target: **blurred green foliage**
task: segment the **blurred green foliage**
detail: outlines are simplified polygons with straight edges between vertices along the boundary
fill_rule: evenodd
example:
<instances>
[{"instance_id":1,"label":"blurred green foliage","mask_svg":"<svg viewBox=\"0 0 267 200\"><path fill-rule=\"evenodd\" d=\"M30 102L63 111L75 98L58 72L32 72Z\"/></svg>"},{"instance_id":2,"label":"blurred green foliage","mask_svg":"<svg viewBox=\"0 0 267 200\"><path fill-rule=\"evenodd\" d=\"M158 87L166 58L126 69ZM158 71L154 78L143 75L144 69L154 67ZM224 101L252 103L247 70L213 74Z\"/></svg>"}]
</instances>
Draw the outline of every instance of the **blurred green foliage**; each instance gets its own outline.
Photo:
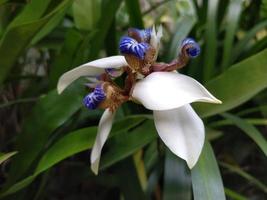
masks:
<instances>
[{"instance_id":1,"label":"blurred green foliage","mask_svg":"<svg viewBox=\"0 0 267 200\"><path fill-rule=\"evenodd\" d=\"M78 199L148 199L217 200L230 199L237 200L256 199L263 200L267 198L267 161L266 157L267 149L266 135L267 131L267 17L266 0L130 0L61 0L57 1L23 0L0 0L0 120L0 129L1 199L23 200ZM140 106L128 103L122 106L117 114L115 123L101 159L100 175L94 176L89 169L89 150L93 144L101 111L89 111L82 107L82 98L86 93L82 80L76 82L61 95L57 94L55 89L57 81L61 74L89 60L118 54L118 41L129 27L148 27L163 24L164 34L158 60L168 62L177 55L179 43L187 36L196 38L202 48L202 54L180 72L190 75L201 82L217 97L224 102L220 105L197 104L193 106L205 122L207 139L199 161L192 171L187 168L184 161L171 154L157 137L151 114Z\"/></svg>"}]
</instances>

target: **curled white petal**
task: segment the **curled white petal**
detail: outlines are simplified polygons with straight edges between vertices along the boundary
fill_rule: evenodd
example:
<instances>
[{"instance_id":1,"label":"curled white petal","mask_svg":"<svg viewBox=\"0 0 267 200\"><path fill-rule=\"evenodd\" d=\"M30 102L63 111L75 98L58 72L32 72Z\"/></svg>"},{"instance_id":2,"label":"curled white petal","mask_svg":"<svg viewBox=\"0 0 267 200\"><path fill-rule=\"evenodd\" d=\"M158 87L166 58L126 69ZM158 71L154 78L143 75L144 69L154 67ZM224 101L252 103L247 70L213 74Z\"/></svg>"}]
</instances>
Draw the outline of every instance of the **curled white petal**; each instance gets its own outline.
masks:
<instances>
[{"instance_id":1,"label":"curled white petal","mask_svg":"<svg viewBox=\"0 0 267 200\"><path fill-rule=\"evenodd\" d=\"M156 128L160 137L169 149L175 154L186 161L189 168L192 169L196 163L200 155L201 151L203 147L205 135L204 126L202 121L189 104L176 109L161 111L154 111L154 120Z\"/></svg>"},{"instance_id":2,"label":"curled white petal","mask_svg":"<svg viewBox=\"0 0 267 200\"><path fill-rule=\"evenodd\" d=\"M104 58L92 61L75 68L63 74L58 81L57 90L59 94L63 92L63 90L67 87L74 81L80 77L85 76L96 76L102 73L103 73L105 68L120 68L127 65L127 63L124 57L125 56L112 56L110 57Z\"/></svg>"},{"instance_id":3,"label":"curled white petal","mask_svg":"<svg viewBox=\"0 0 267 200\"><path fill-rule=\"evenodd\" d=\"M113 121L115 114L106 109L103 114L101 118L98 126L98 130L95 142L92 149L91 156L91 169L97 176L98 172L100 159L102 149L106 141L111 130Z\"/></svg>"},{"instance_id":4,"label":"curled white petal","mask_svg":"<svg viewBox=\"0 0 267 200\"><path fill-rule=\"evenodd\" d=\"M138 81L135 85L132 92L132 97L136 100L143 104L147 109L154 110L165 110L177 108L186 104L198 101L200 102L217 103L221 103L221 101L217 99L211 94L198 82L192 78L178 73L170 72L154 72L142 80Z\"/></svg>"}]
</instances>

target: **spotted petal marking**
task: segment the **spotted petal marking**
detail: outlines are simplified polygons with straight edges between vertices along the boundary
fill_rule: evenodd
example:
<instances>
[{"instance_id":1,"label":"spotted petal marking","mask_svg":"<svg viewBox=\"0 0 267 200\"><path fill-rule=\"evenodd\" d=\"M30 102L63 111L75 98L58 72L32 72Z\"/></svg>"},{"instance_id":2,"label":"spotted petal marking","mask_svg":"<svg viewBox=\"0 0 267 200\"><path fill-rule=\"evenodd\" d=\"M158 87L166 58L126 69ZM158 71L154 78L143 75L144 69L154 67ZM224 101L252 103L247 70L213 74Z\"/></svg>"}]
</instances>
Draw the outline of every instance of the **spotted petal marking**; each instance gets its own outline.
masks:
<instances>
[{"instance_id":1,"label":"spotted petal marking","mask_svg":"<svg viewBox=\"0 0 267 200\"><path fill-rule=\"evenodd\" d=\"M131 38L126 36L121 39L119 47L121 53L124 54L130 54L135 56L143 60L145 56L146 51L149 49L149 44L143 42L139 43L135 40Z\"/></svg>"},{"instance_id":2,"label":"spotted petal marking","mask_svg":"<svg viewBox=\"0 0 267 200\"><path fill-rule=\"evenodd\" d=\"M105 93L100 83L99 85L97 85L93 92L87 95L83 100L84 105L89 109L96 109L97 107L106 97Z\"/></svg>"},{"instance_id":3,"label":"spotted petal marking","mask_svg":"<svg viewBox=\"0 0 267 200\"><path fill-rule=\"evenodd\" d=\"M198 56L200 53L200 47L196 41L195 43L195 40L191 38L186 38L182 41L181 48L186 50L186 52L190 58L194 58Z\"/></svg>"}]
</instances>

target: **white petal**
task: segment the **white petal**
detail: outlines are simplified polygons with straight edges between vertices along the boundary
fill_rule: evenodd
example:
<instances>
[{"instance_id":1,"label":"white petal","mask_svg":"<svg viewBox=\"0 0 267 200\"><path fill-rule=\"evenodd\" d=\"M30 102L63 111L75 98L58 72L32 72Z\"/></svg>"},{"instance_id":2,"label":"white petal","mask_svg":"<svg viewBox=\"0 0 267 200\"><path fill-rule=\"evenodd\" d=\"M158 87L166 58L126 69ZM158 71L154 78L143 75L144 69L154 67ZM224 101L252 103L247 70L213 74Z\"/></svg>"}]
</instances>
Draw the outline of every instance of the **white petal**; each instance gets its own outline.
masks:
<instances>
[{"instance_id":1,"label":"white petal","mask_svg":"<svg viewBox=\"0 0 267 200\"><path fill-rule=\"evenodd\" d=\"M158 29L156 36L159 43L161 38L163 35L163 31L162 26L161 24L158 28Z\"/></svg>"},{"instance_id":2,"label":"white petal","mask_svg":"<svg viewBox=\"0 0 267 200\"><path fill-rule=\"evenodd\" d=\"M75 68L63 74L58 81L57 90L59 94L63 92L63 90L67 87L74 81L80 77L85 76L96 76L102 73L103 73L105 68L119 68L127 65L127 63L124 57L125 56L112 56L110 57L104 58L92 61Z\"/></svg>"},{"instance_id":3,"label":"white petal","mask_svg":"<svg viewBox=\"0 0 267 200\"><path fill-rule=\"evenodd\" d=\"M221 101L217 99L205 89L202 85L192 78L178 73L170 72L154 72L138 82L135 85L132 93L132 97L144 105L147 109L154 110L164 110L173 109L196 101L212 103L221 103Z\"/></svg>"},{"instance_id":4,"label":"white petal","mask_svg":"<svg viewBox=\"0 0 267 200\"><path fill-rule=\"evenodd\" d=\"M102 149L107 139L112 127L112 123L115 115L116 114L111 112L107 109L106 109L103 114L101 118L99 123L98 130L96 138L94 145L92 149L91 156L91 169L97 176L98 172L98 171L100 159Z\"/></svg>"},{"instance_id":5,"label":"white petal","mask_svg":"<svg viewBox=\"0 0 267 200\"><path fill-rule=\"evenodd\" d=\"M161 38L163 34L162 33L162 27L161 24L158 28L158 30L156 33L155 26L153 26L151 36L150 43L156 50L157 51L158 51L160 43Z\"/></svg>"},{"instance_id":6,"label":"white petal","mask_svg":"<svg viewBox=\"0 0 267 200\"><path fill-rule=\"evenodd\" d=\"M186 161L189 168L192 169L196 163L199 157L204 143L204 139L205 135L204 126L202 121L189 104L176 109L161 111L154 111L154 119L156 128L160 137L166 145L172 152Z\"/></svg>"}]
</instances>

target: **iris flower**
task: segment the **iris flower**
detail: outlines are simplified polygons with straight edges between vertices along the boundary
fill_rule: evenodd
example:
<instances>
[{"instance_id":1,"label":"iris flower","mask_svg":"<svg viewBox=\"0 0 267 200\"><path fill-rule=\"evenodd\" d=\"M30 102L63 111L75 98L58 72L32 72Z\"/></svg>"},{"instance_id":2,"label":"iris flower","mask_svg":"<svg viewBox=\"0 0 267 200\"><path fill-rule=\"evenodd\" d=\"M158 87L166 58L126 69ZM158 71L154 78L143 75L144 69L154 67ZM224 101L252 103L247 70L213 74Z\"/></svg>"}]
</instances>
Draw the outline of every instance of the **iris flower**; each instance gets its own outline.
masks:
<instances>
[{"instance_id":1,"label":"iris flower","mask_svg":"<svg viewBox=\"0 0 267 200\"><path fill-rule=\"evenodd\" d=\"M101 152L111 130L113 121L117 108L123 103L127 101L133 101L141 104L146 108L153 111L153 115L155 126L159 136L168 148L177 156L185 160L190 169L194 167L200 155L204 143L205 131L203 122L190 105L193 102L222 103L216 98L198 82L192 78L188 76L180 74L176 70L185 66L190 59L199 55L200 51L199 45L192 38L187 38L181 42L179 56L170 63L161 63L156 62L159 48L160 38L162 34L162 30L160 27L157 32L152 28L141 30L132 28L128 30L128 35L121 38L119 48L122 55L108 57L89 62L67 72L60 77L57 88L59 94L75 80L83 76L87 77L90 82L88 86L94 90L85 97L83 103L89 109L101 108L105 110L99 122L97 134L94 145L91 152L91 169L96 175L98 172ZM113 80L123 73L127 73L124 89L117 86Z\"/></svg>"}]
</instances>

